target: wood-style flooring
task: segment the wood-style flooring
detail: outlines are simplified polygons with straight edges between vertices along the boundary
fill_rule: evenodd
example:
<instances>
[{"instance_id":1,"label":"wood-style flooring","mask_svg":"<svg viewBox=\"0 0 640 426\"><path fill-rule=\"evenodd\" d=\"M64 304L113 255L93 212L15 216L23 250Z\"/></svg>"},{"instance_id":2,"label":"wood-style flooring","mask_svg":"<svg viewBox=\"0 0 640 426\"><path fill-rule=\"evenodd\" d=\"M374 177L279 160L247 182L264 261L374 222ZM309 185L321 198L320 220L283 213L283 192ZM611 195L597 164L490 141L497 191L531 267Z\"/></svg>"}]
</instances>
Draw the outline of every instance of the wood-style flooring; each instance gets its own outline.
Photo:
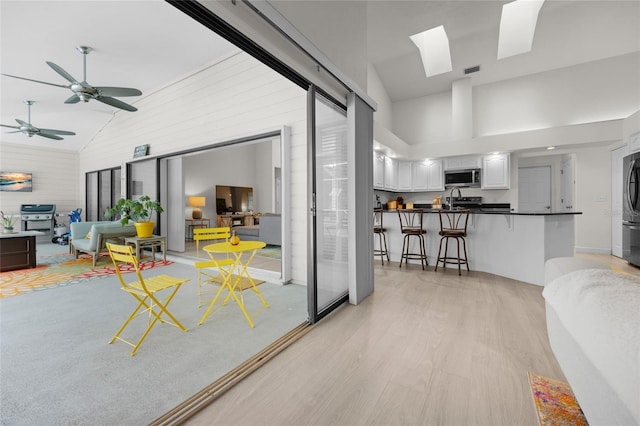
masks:
<instances>
[{"instance_id":1,"label":"wood-style flooring","mask_svg":"<svg viewBox=\"0 0 640 426\"><path fill-rule=\"evenodd\" d=\"M480 272L464 272L460 278L455 268L423 271L418 265L399 268L397 263L381 265L375 261L375 293L357 306L345 305L313 328L309 333L188 421L190 425L403 425L538 425L527 379L527 371L565 380L548 343L542 287ZM631 270L625 262L606 256L600 258Z\"/></svg>"}]
</instances>

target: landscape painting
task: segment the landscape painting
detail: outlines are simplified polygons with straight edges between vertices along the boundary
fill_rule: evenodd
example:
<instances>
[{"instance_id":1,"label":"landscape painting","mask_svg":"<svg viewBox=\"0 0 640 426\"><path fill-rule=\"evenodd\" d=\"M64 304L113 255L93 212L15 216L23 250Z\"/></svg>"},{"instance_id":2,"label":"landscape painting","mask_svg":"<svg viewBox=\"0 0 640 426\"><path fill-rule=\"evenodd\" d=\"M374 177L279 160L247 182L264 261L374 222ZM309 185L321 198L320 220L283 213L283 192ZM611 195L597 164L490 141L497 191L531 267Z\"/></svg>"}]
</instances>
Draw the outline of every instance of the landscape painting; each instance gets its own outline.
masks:
<instances>
[{"instance_id":1,"label":"landscape painting","mask_svg":"<svg viewBox=\"0 0 640 426\"><path fill-rule=\"evenodd\" d=\"M25 192L32 192L32 173L14 172L6 172L0 171L0 191Z\"/></svg>"}]
</instances>

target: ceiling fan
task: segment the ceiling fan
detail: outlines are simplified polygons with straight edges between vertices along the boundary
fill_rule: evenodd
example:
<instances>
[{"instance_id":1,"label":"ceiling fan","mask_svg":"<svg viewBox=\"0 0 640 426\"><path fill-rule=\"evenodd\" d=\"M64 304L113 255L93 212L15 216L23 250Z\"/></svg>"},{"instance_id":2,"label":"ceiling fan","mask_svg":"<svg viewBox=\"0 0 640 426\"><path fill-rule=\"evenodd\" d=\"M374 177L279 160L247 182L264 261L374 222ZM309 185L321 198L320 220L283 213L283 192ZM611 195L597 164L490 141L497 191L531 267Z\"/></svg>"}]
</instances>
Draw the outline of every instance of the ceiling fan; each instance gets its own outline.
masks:
<instances>
[{"instance_id":1,"label":"ceiling fan","mask_svg":"<svg viewBox=\"0 0 640 426\"><path fill-rule=\"evenodd\" d=\"M17 133L21 132L31 137L34 135L56 140L62 140L65 139L57 135L75 135L75 133L70 131L38 128L31 124L31 106L35 101L27 100L23 102L28 105L28 122L25 122L19 119L15 119L20 126L13 126L0 124L1 127L13 128L18 130L7 133Z\"/></svg>"},{"instance_id":2,"label":"ceiling fan","mask_svg":"<svg viewBox=\"0 0 640 426\"><path fill-rule=\"evenodd\" d=\"M1 74L5 76L70 89L74 94L64 102L68 104L74 104L80 101L88 102L91 98L114 107L133 112L138 109L115 98L125 96L139 96L143 93L140 90L132 88L114 87L92 86L86 81L86 57L93 48L86 46L77 46L76 49L83 54L83 68L84 70L83 81L78 81L61 67L53 62L47 61L46 63L55 71L72 84L66 85L56 84L17 76L6 74Z\"/></svg>"}]
</instances>

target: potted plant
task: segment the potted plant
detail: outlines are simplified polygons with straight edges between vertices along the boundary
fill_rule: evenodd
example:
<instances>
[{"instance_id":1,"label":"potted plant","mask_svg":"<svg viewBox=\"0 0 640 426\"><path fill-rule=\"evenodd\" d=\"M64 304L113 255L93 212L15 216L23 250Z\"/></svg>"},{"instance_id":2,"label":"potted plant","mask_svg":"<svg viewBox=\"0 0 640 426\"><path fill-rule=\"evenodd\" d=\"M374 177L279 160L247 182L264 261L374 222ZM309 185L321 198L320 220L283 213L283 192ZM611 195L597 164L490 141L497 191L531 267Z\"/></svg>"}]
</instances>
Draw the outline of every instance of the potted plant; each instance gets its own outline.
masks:
<instances>
[{"instance_id":1,"label":"potted plant","mask_svg":"<svg viewBox=\"0 0 640 426\"><path fill-rule=\"evenodd\" d=\"M3 228L3 232L8 233L12 233L13 231L13 226L16 220L12 215L5 215L4 212L0 211L0 218L2 222Z\"/></svg>"},{"instance_id":2,"label":"potted plant","mask_svg":"<svg viewBox=\"0 0 640 426\"><path fill-rule=\"evenodd\" d=\"M152 201L148 195L144 195L137 199L128 199L122 198L117 202L115 206L108 208L105 212L105 217L110 219L119 214L121 225L126 225L132 220L136 228L137 235L142 238L151 236L155 225L151 220L151 213L155 211L158 215L164 211L159 201Z\"/></svg>"}]
</instances>

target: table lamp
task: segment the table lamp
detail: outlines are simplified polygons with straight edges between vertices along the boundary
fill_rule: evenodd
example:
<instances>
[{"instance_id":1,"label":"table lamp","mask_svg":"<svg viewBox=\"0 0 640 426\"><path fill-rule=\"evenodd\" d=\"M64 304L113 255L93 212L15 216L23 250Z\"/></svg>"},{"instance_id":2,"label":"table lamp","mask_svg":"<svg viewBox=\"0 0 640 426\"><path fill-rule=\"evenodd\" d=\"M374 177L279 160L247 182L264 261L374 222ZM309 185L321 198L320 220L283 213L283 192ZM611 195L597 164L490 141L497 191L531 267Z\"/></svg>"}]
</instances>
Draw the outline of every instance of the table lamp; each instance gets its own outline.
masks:
<instances>
[{"instance_id":1,"label":"table lamp","mask_svg":"<svg viewBox=\"0 0 640 426\"><path fill-rule=\"evenodd\" d=\"M199 208L206 206L206 198L201 196L193 196L189 197L189 206L194 207L193 211L192 212L192 219L201 219L202 217L202 212Z\"/></svg>"}]
</instances>

